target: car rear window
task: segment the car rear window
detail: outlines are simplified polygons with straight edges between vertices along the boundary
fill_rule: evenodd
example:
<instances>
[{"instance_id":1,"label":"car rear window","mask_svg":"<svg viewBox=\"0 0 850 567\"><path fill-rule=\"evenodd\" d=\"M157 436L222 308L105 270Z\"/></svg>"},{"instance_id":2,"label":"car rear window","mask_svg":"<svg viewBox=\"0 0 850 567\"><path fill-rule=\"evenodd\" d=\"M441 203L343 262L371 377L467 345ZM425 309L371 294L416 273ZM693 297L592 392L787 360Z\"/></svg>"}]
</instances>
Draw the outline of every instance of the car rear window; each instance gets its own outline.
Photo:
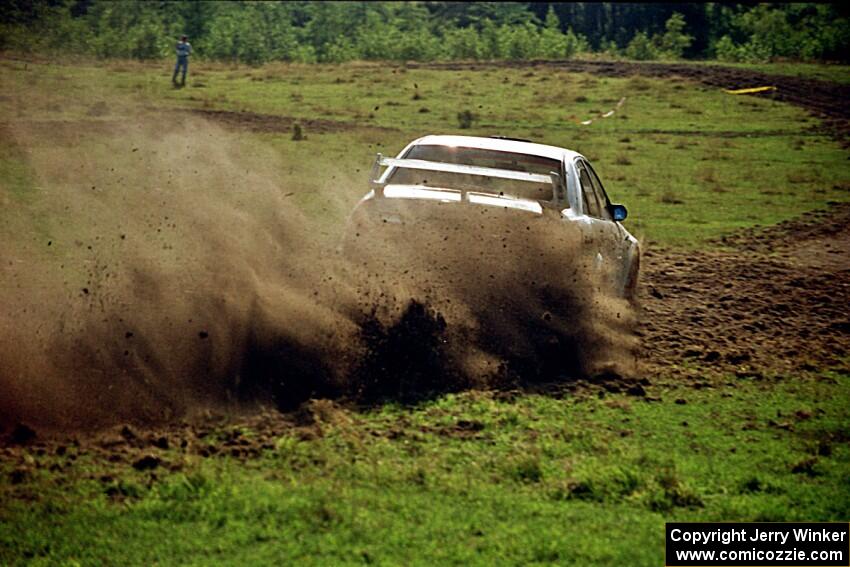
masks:
<instances>
[{"instance_id":1,"label":"car rear window","mask_svg":"<svg viewBox=\"0 0 850 567\"><path fill-rule=\"evenodd\" d=\"M404 168L398 168L387 179L387 183L436 187L469 191L478 191L490 194L542 201L552 201L554 196L552 184L490 177L452 172L428 171ZM553 171L560 171L560 161L531 155L473 148L453 147L434 145L418 145L410 149L404 158L446 163L484 167L546 175Z\"/></svg>"},{"instance_id":2,"label":"car rear window","mask_svg":"<svg viewBox=\"0 0 850 567\"><path fill-rule=\"evenodd\" d=\"M413 146L403 158L408 159L418 159L430 161L469 165L548 175L552 171L561 172L561 161L538 156L486 149L423 144Z\"/></svg>"}]
</instances>

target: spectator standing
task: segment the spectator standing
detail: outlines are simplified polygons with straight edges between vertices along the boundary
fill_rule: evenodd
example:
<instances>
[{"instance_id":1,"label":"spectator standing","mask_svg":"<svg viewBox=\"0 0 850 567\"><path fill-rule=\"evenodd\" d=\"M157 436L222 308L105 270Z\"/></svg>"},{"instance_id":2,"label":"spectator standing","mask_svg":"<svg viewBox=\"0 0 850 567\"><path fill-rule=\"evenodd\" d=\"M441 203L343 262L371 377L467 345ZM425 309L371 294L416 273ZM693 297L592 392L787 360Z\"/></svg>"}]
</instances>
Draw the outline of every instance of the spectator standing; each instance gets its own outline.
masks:
<instances>
[{"instance_id":1,"label":"spectator standing","mask_svg":"<svg viewBox=\"0 0 850 567\"><path fill-rule=\"evenodd\" d=\"M188 68L188 64L189 56L192 52L192 48L190 44L187 40L187 36L183 35L180 41L176 45L176 53L177 59L172 79L173 85L178 86L177 79L178 72L182 69L182 80L180 84L181 86L185 86L186 76Z\"/></svg>"}]
</instances>

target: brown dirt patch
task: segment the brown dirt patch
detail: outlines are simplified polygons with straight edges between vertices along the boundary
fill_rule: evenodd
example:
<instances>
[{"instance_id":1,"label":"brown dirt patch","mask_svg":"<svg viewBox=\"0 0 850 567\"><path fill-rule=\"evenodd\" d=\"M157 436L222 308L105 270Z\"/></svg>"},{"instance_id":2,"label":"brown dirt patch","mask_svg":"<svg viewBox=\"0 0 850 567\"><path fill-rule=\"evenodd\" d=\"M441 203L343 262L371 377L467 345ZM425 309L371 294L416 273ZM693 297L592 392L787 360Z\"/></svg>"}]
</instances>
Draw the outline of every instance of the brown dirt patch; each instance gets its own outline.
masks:
<instances>
[{"instance_id":1,"label":"brown dirt patch","mask_svg":"<svg viewBox=\"0 0 850 567\"><path fill-rule=\"evenodd\" d=\"M228 128L261 133L275 133L292 132L295 124L300 125L307 134L314 133L320 134L356 130L367 130L379 132L394 132L396 129L360 124L355 122L324 119L302 119L290 116L256 113L248 111L235 111L200 109L195 109L190 112Z\"/></svg>"},{"instance_id":2,"label":"brown dirt patch","mask_svg":"<svg viewBox=\"0 0 850 567\"><path fill-rule=\"evenodd\" d=\"M836 204L828 211L817 212L764 230L751 229L722 239L703 250L686 252L650 251L645 254L641 300L644 307L640 331L643 347L641 362L645 372L657 376L688 377L696 380L732 374L742 378L773 376L793 377L803 372L829 370L850 372L847 356L850 351L850 247L850 204Z\"/></svg>"},{"instance_id":3,"label":"brown dirt patch","mask_svg":"<svg viewBox=\"0 0 850 567\"><path fill-rule=\"evenodd\" d=\"M333 133L358 130L379 133L397 132L397 129L361 124L355 122L324 119L302 119L290 116L257 113L248 111L234 111L203 109L193 109L186 111L170 111L172 125L178 126L192 120L192 116L199 116L228 130L235 131L246 131L258 133L292 134L296 125L300 126L304 135ZM10 132L15 130L26 129L29 135L50 138L53 145L72 145L93 134L108 135L117 128L133 126L133 120L112 117L102 118L98 115L88 114L99 118L82 120L76 119L33 120L20 119L12 121L0 121L0 132ZM151 108L149 120L161 118L164 113L161 109Z\"/></svg>"}]
</instances>

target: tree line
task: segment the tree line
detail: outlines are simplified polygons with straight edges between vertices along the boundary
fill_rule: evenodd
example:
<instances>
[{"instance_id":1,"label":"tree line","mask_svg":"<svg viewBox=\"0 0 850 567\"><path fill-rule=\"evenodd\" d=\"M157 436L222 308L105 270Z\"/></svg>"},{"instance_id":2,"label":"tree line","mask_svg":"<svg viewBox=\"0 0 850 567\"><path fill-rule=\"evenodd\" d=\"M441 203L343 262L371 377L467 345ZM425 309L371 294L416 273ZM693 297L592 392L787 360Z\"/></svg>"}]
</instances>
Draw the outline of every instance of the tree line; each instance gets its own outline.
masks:
<instances>
[{"instance_id":1,"label":"tree line","mask_svg":"<svg viewBox=\"0 0 850 567\"><path fill-rule=\"evenodd\" d=\"M175 41L182 34L188 35L198 58L258 64L270 61L339 62L354 60L485 60L562 59L588 52L640 60L689 58L756 62L777 59L848 61L850 41L847 4L799 3L600 3L508 2L284 2L164 0L9 0L0 15L0 49L88 55L107 58L155 59L172 55Z\"/></svg>"}]
</instances>

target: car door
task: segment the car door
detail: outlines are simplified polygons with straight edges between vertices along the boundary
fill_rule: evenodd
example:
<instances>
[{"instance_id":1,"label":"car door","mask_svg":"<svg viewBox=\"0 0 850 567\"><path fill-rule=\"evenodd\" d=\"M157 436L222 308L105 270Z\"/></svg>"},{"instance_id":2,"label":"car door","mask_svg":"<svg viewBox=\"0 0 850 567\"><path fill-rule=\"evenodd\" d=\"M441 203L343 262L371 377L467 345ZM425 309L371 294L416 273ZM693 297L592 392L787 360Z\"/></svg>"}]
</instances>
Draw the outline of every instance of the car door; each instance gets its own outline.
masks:
<instances>
[{"instance_id":1,"label":"car door","mask_svg":"<svg viewBox=\"0 0 850 567\"><path fill-rule=\"evenodd\" d=\"M595 225L593 218L587 214L589 206L585 193L582 188L577 167L578 162L577 158L566 158L564 162L566 192L565 207L561 211L561 218L579 231L581 239L580 245L581 257L581 272L590 274L598 272L599 260L599 239L596 232L600 228Z\"/></svg>"},{"instance_id":2,"label":"car door","mask_svg":"<svg viewBox=\"0 0 850 567\"><path fill-rule=\"evenodd\" d=\"M611 202L598 176L592 166L588 162L587 165L591 180L604 211L605 216L613 225L616 229L617 238L615 242L615 248L617 249L619 258L626 258L630 252L633 244L633 239L620 222L614 221L611 215Z\"/></svg>"},{"instance_id":3,"label":"car door","mask_svg":"<svg viewBox=\"0 0 850 567\"><path fill-rule=\"evenodd\" d=\"M589 163L584 158L577 158L575 165L579 183L582 202L583 214L587 216L590 228L589 232L593 242L587 243L596 254L594 266L605 282L611 285L622 279L622 275L626 261L625 235L621 226L612 219L608 206L609 201L602 185Z\"/></svg>"}]
</instances>

